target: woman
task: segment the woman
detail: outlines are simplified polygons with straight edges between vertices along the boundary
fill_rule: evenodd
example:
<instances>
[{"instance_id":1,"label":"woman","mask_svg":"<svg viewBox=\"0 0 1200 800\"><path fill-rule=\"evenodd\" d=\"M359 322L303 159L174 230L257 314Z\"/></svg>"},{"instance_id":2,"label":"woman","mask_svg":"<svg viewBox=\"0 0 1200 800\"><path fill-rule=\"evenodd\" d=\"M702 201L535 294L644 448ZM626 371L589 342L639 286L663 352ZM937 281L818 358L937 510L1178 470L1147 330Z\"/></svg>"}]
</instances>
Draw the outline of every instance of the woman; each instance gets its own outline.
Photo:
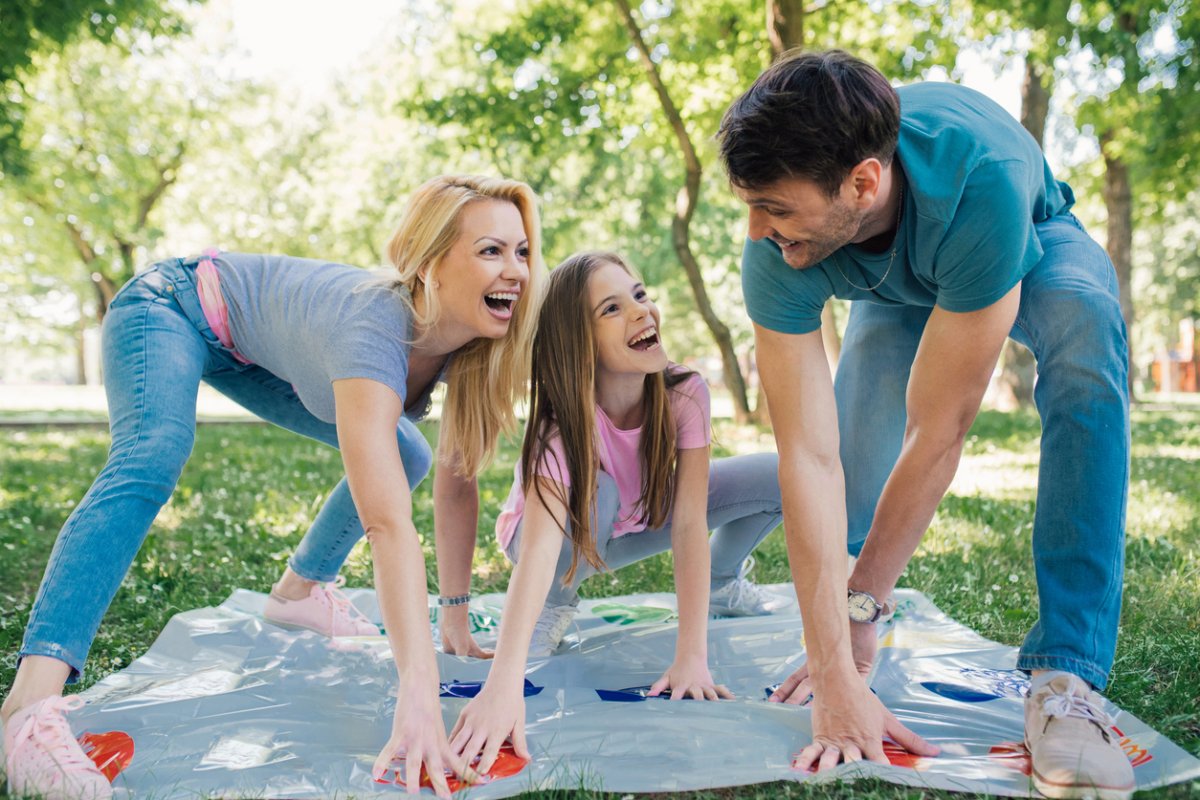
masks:
<instances>
[{"instance_id":1,"label":"woman","mask_svg":"<svg viewBox=\"0 0 1200 800\"><path fill-rule=\"evenodd\" d=\"M447 498L467 490L513 416L513 401L523 389L542 266L535 196L522 182L466 176L442 176L426 183L413 195L387 250L397 272L386 279L353 267L278 256L219 254L161 262L131 281L111 302L102 336L112 441L108 462L58 537L28 623L14 685L2 708L10 791L52 797L109 797L112 788L77 745L63 713L82 702L61 697L65 683L76 681L102 616L190 454L195 432L195 403L199 382L206 381L263 418L341 449L347 477L334 491L276 590L267 613L284 621L341 634L361 623L339 593L315 583L333 577L346 551L364 532L372 545L375 586L403 691L396 706L392 734L376 763L377 775L404 749L414 791L424 762L440 795L448 796L443 767L464 775L465 767L448 749L438 697L438 675L428 623L424 559L412 520L411 491L431 466L430 449L412 423L427 412L430 390L443 375L448 387L438 446L447 474L434 493ZM439 544L443 591L466 594L475 530L462 525L462 507L438 526L459 535ZM451 649L473 651L463 605L460 624L447 623Z\"/></svg>"}]
</instances>

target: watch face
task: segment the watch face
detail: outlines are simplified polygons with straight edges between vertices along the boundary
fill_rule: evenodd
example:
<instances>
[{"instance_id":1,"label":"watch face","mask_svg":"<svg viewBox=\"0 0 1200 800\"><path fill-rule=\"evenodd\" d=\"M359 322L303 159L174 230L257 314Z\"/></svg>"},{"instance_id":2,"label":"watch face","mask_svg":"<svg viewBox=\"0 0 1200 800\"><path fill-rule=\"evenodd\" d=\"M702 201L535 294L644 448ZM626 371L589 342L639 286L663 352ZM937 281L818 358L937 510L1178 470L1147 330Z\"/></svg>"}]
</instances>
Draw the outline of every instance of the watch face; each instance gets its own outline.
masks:
<instances>
[{"instance_id":1,"label":"watch face","mask_svg":"<svg viewBox=\"0 0 1200 800\"><path fill-rule=\"evenodd\" d=\"M863 592L850 592L848 596L849 614L851 621L865 623L874 621L878 615L878 604L870 594Z\"/></svg>"}]
</instances>

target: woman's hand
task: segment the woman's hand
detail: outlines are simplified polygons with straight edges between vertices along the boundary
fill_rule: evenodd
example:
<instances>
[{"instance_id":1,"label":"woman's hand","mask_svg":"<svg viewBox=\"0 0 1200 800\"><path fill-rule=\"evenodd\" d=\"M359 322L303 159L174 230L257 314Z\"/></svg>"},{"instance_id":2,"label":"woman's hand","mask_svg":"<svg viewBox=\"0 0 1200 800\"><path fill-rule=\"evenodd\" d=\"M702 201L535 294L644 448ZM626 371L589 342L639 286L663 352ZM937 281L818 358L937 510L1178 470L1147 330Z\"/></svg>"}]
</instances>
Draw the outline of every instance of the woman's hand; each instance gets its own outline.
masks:
<instances>
[{"instance_id":1,"label":"woman's hand","mask_svg":"<svg viewBox=\"0 0 1200 800\"><path fill-rule=\"evenodd\" d=\"M435 682L433 688L425 687L418 691L402 691L397 701L391 736L375 761L372 773L376 780L381 778L397 755L403 754L405 762L403 780L410 795L420 792L420 771L424 766L439 797L447 798L451 797L444 771L448 768L468 782L473 782L477 777L452 750L446 736Z\"/></svg>"},{"instance_id":2,"label":"woman's hand","mask_svg":"<svg viewBox=\"0 0 1200 800\"><path fill-rule=\"evenodd\" d=\"M492 691L486 683L484 687L463 709L451 734L450 748L463 763L469 765L481 754L480 760L474 769L480 774L487 774L495 762L500 749L507 739L511 738L514 754L528 762L530 758L525 738L525 705L522 687L497 689Z\"/></svg>"},{"instance_id":3,"label":"woman's hand","mask_svg":"<svg viewBox=\"0 0 1200 800\"><path fill-rule=\"evenodd\" d=\"M682 656L677 655L676 660L658 680L651 687L649 696L658 696L669 688L671 700L687 698L713 700L734 698L733 693L724 686L715 684L707 664L706 657L695 655Z\"/></svg>"},{"instance_id":4,"label":"woman's hand","mask_svg":"<svg viewBox=\"0 0 1200 800\"><path fill-rule=\"evenodd\" d=\"M441 633L442 649L445 654L463 656L482 659L491 659L494 655L494 651L482 647L475 641L467 623L454 623L444 617L440 627Z\"/></svg>"}]
</instances>

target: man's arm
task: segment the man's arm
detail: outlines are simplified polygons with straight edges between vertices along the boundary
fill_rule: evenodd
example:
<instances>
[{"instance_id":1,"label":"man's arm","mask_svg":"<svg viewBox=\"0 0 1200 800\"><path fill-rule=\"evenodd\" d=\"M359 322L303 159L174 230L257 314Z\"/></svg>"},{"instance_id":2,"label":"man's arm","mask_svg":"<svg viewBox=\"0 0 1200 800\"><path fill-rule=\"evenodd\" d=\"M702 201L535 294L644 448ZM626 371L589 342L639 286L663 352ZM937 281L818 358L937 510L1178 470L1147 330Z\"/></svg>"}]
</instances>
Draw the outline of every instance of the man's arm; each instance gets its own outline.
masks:
<instances>
[{"instance_id":1,"label":"man's arm","mask_svg":"<svg viewBox=\"0 0 1200 800\"><path fill-rule=\"evenodd\" d=\"M881 745L885 733L913 752L932 756L938 750L900 724L869 690L858 675L851 654L847 596L846 512L833 384L819 331L800 335L780 334L755 325L758 368L769 401L780 463L780 480L789 561L803 620L808 659L803 671L813 679L813 742L797 755L794 766L804 771L814 764L820 769L831 768L841 761L868 759L887 764Z\"/></svg>"},{"instance_id":2,"label":"man's arm","mask_svg":"<svg viewBox=\"0 0 1200 800\"><path fill-rule=\"evenodd\" d=\"M907 393L907 424L901 452L880 497L867 540L848 586L870 593L881 600L889 595L918 545L956 472L965 437L974 419L1005 340L1012 327L1019 306L1020 283L998 302L978 311L957 314L935 307L928 321L911 370Z\"/></svg>"}]
</instances>

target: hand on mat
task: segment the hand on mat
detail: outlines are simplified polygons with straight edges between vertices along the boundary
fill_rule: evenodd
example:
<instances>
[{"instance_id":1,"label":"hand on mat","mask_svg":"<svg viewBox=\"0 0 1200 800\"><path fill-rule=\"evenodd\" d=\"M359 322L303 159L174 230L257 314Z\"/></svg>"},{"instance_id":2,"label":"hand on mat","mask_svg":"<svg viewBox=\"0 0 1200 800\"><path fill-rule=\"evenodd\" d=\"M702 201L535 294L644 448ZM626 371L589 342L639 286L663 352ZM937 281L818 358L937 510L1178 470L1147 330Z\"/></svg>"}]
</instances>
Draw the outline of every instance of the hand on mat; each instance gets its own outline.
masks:
<instances>
[{"instance_id":1,"label":"hand on mat","mask_svg":"<svg viewBox=\"0 0 1200 800\"><path fill-rule=\"evenodd\" d=\"M442 651L448 655L456 655L482 659L490 659L495 655L493 650L483 648L477 644L467 625L451 625L443 622L441 629Z\"/></svg>"},{"instance_id":2,"label":"hand on mat","mask_svg":"<svg viewBox=\"0 0 1200 800\"><path fill-rule=\"evenodd\" d=\"M905 749L917 755L936 756L940 750L904 726L880 701L862 681L852 680L823 684L823 690L814 696L812 719L815 740L793 757L792 768L803 772L815 767L817 772L835 767L841 762L849 763L864 760L885 764L889 763L883 748L883 737L888 737Z\"/></svg>"},{"instance_id":3,"label":"hand on mat","mask_svg":"<svg viewBox=\"0 0 1200 800\"><path fill-rule=\"evenodd\" d=\"M712 677L705 656L686 656L677 658L662 676L651 687L648 696L658 696L665 690L671 690L670 699L675 700L689 698L706 700L731 699L735 695L722 685L717 685Z\"/></svg>"},{"instance_id":4,"label":"hand on mat","mask_svg":"<svg viewBox=\"0 0 1200 800\"><path fill-rule=\"evenodd\" d=\"M522 687L518 684L513 692L506 689L490 690L490 685L486 682L484 688L463 709L451 733L450 749L463 759L463 763L472 764L476 756L481 756L476 768L479 774L486 775L493 765L501 748L510 736L515 754L526 761L530 760L524 732L525 718L525 705Z\"/></svg>"},{"instance_id":5,"label":"hand on mat","mask_svg":"<svg viewBox=\"0 0 1200 800\"><path fill-rule=\"evenodd\" d=\"M851 643L852 655L857 672L865 679L870 675L878 649L878 638L875 624L851 624ZM782 702L788 704L806 705L813 697L812 684L808 664L805 663L783 682L775 692L768 698L770 702Z\"/></svg>"},{"instance_id":6,"label":"hand on mat","mask_svg":"<svg viewBox=\"0 0 1200 800\"><path fill-rule=\"evenodd\" d=\"M436 690L414 692L401 690L397 701L391 737L377 758L372 771L373 778L380 779L397 755L404 754L405 762L403 779L409 794L420 793L420 770L424 765L437 795L446 799L451 796L445 777L445 769L450 769L469 783L478 778L451 749L445 733L440 704Z\"/></svg>"}]
</instances>

